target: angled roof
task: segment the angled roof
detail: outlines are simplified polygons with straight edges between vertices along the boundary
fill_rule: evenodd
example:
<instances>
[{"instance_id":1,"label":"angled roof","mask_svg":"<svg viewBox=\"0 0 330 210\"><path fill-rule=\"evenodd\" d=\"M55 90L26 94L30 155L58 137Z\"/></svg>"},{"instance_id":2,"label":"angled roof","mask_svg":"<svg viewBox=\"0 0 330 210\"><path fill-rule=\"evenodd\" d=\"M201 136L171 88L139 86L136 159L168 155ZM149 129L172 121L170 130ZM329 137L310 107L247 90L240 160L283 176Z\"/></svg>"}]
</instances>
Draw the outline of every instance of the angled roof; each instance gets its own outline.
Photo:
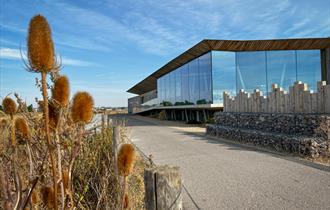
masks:
<instances>
[{"instance_id":1,"label":"angled roof","mask_svg":"<svg viewBox=\"0 0 330 210\"><path fill-rule=\"evenodd\" d=\"M205 39L198 43L194 46L175 58L134 86L127 91L128 92L138 94L142 94L150 91L156 89L157 79L162 76L181 66L190 61L212 50L223 51L253 51L276 50L298 50L317 49L321 49L330 48L330 38L305 38L301 39L287 39L265 40L217 40Z\"/></svg>"}]
</instances>

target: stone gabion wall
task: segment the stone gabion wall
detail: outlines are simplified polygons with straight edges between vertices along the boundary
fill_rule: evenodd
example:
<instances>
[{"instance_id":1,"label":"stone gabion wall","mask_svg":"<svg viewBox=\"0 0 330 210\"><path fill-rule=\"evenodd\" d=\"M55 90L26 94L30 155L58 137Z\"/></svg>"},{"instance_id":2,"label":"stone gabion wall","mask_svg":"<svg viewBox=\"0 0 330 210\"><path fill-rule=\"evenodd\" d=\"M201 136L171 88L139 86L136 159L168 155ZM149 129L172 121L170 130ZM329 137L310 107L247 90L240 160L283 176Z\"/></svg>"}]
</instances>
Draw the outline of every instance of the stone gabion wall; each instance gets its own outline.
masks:
<instances>
[{"instance_id":1,"label":"stone gabion wall","mask_svg":"<svg viewBox=\"0 0 330 210\"><path fill-rule=\"evenodd\" d=\"M207 134L210 135L232 140L242 142L251 143L255 145L259 145L269 147L278 151L282 151L301 154L307 156L317 157L322 156L330 157L330 115L309 114L305 114L255 113L239 113L219 112L215 114L215 124L207 126Z\"/></svg>"}]
</instances>

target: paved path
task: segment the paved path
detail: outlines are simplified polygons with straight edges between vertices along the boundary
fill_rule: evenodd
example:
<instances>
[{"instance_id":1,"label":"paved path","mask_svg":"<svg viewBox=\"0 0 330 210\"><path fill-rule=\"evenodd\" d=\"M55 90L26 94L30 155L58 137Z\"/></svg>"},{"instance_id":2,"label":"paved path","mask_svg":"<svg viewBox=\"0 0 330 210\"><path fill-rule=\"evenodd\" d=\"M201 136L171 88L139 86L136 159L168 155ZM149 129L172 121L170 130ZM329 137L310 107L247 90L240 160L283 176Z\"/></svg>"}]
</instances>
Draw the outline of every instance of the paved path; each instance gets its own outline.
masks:
<instances>
[{"instance_id":1,"label":"paved path","mask_svg":"<svg viewBox=\"0 0 330 210\"><path fill-rule=\"evenodd\" d=\"M330 209L330 170L326 167L318 167L313 164L308 164L291 157L285 157L225 141L216 141L211 138L191 134L168 126L161 125L156 121L134 116L127 119L133 141L146 155L153 154L156 164L167 164L180 166L184 179L184 184L191 196L191 199L185 191L183 197L184 209L287 209Z\"/></svg>"}]
</instances>

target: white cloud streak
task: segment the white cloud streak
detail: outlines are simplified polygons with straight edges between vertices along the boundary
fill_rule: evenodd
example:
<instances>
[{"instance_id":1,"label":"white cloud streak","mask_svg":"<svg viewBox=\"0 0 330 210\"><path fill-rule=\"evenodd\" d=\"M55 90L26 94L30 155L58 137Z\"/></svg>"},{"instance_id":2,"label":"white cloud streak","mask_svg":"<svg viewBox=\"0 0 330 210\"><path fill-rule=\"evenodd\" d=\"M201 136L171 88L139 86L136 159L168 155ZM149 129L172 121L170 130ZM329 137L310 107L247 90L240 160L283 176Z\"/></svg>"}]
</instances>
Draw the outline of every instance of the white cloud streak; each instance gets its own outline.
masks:
<instances>
[{"instance_id":1,"label":"white cloud streak","mask_svg":"<svg viewBox=\"0 0 330 210\"><path fill-rule=\"evenodd\" d=\"M21 53L19 49L9 48L0 48L0 59L6 59L19 60L23 58L21 57L23 56L24 59L26 59L26 52L24 51L22 51L22 56L21 55ZM63 65L74 66L80 66L84 67L85 66L89 66L94 65L93 63L81 60L63 57L62 59L62 63Z\"/></svg>"}]
</instances>

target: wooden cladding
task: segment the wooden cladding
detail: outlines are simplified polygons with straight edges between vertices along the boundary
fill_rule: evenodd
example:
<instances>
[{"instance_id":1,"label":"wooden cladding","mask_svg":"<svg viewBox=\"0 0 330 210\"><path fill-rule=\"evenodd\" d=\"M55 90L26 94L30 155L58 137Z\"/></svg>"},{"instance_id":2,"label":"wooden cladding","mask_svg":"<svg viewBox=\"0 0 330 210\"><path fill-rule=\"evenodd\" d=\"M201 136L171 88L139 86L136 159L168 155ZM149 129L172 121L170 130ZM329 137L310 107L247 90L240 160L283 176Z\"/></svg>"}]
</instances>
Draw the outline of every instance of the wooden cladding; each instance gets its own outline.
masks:
<instances>
[{"instance_id":1,"label":"wooden cladding","mask_svg":"<svg viewBox=\"0 0 330 210\"><path fill-rule=\"evenodd\" d=\"M267 97L262 95L262 93L257 89L251 94L247 93L242 90L240 90L237 96L231 96L225 92L223 94L223 102L225 112L250 112L273 113L326 113L330 114L330 84L327 85L325 81L318 82L318 90L314 93L308 90L308 85L299 81L289 88L288 93L281 88L276 85L278 84L272 84L272 92L268 93Z\"/></svg>"}]
</instances>

